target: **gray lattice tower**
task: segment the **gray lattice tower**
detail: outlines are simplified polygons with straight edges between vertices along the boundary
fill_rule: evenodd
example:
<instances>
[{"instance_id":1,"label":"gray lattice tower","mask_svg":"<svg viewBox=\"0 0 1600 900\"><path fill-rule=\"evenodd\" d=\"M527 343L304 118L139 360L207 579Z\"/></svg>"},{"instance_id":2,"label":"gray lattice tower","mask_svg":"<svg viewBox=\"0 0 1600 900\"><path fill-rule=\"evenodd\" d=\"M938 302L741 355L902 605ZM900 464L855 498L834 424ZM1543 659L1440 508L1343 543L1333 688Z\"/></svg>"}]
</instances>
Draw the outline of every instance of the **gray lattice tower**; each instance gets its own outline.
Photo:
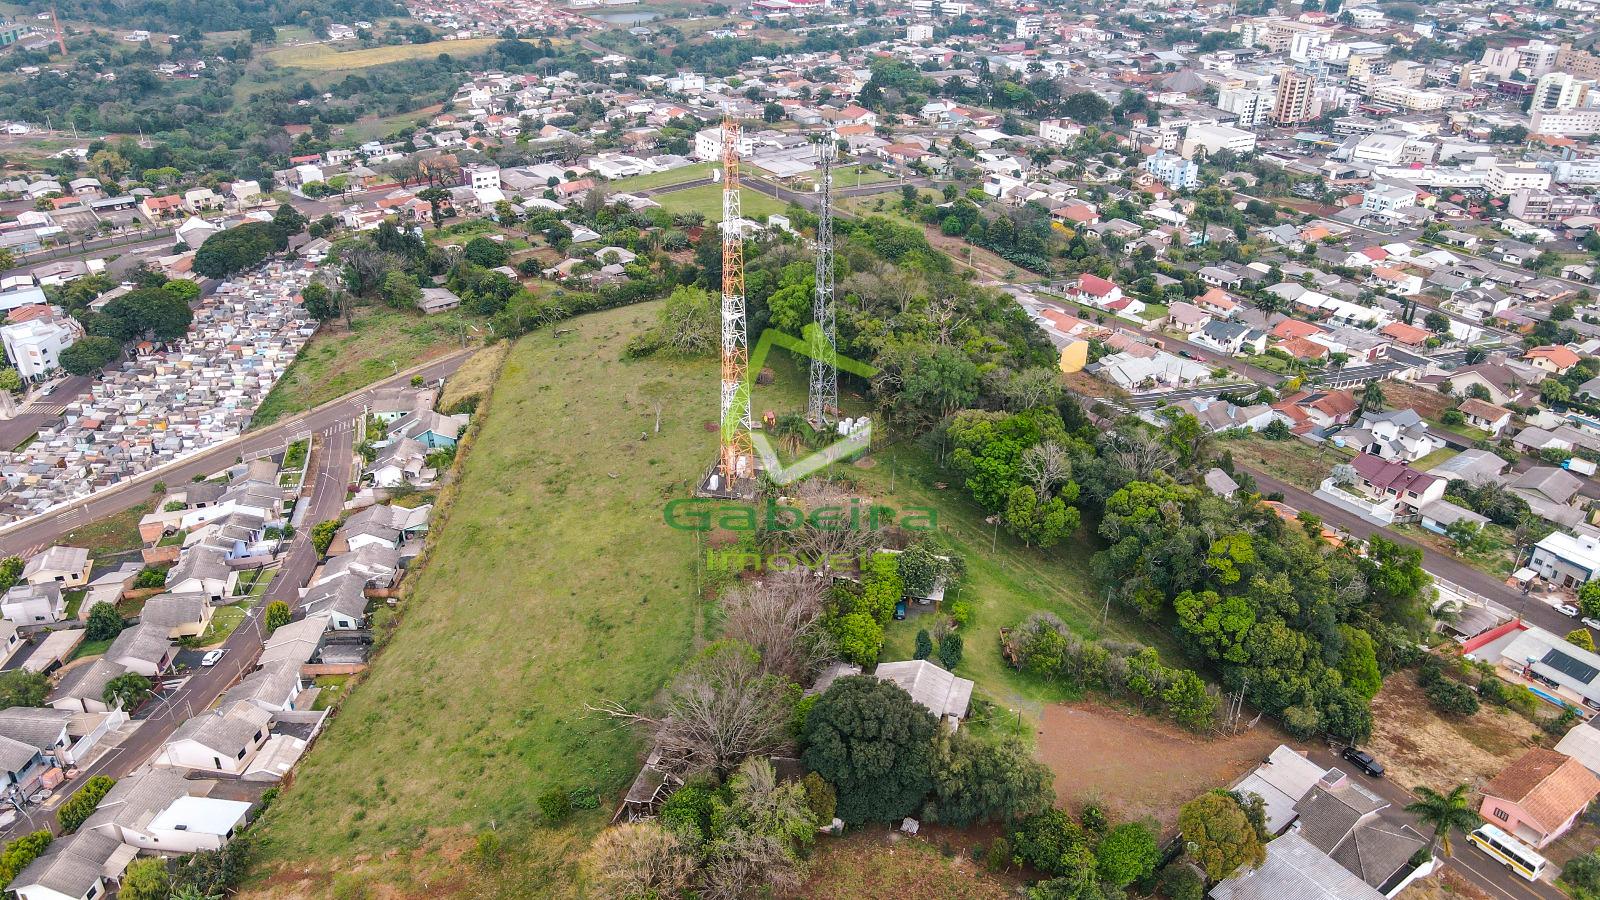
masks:
<instances>
[{"instance_id":1,"label":"gray lattice tower","mask_svg":"<svg viewBox=\"0 0 1600 900\"><path fill-rule=\"evenodd\" d=\"M821 190L816 243L815 290L813 316L816 326L811 357L807 419L819 430L833 422L838 401L834 296L834 250L831 195L832 187L832 164L835 153L835 138L830 130L820 147L819 182Z\"/></svg>"}]
</instances>

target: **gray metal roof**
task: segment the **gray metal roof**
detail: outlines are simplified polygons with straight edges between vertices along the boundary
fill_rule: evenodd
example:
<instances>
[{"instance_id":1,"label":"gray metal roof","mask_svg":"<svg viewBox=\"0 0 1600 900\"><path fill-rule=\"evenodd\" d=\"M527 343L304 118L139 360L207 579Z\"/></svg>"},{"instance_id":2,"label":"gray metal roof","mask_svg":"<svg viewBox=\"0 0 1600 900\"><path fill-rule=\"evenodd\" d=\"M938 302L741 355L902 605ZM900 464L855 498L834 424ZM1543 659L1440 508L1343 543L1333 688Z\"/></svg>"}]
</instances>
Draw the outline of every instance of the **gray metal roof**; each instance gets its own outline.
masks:
<instances>
[{"instance_id":1,"label":"gray metal roof","mask_svg":"<svg viewBox=\"0 0 1600 900\"><path fill-rule=\"evenodd\" d=\"M1266 860L1260 868L1240 872L1214 887L1208 895L1215 900L1350 900L1382 900L1385 896L1348 871L1297 833L1289 833L1268 844Z\"/></svg>"}]
</instances>

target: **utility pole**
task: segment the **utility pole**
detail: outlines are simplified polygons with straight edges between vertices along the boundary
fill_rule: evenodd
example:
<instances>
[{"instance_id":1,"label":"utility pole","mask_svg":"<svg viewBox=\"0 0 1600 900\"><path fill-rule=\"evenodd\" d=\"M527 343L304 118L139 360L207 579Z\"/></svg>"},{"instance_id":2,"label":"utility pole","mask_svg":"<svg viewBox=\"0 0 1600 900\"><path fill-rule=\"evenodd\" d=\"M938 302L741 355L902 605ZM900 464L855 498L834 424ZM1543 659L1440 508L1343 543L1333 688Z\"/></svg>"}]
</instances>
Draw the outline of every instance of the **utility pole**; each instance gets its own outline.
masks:
<instances>
[{"instance_id":1,"label":"utility pole","mask_svg":"<svg viewBox=\"0 0 1600 900\"><path fill-rule=\"evenodd\" d=\"M721 313L720 451L719 468L724 490L731 490L737 478L748 478L754 475L753 447L750 434L752 427L747 377L748 353L741 202L739 176L740 125L729 115L724 118L721 131L724 175L722 233L723 259Z\"/></svg>"}]
</instances>

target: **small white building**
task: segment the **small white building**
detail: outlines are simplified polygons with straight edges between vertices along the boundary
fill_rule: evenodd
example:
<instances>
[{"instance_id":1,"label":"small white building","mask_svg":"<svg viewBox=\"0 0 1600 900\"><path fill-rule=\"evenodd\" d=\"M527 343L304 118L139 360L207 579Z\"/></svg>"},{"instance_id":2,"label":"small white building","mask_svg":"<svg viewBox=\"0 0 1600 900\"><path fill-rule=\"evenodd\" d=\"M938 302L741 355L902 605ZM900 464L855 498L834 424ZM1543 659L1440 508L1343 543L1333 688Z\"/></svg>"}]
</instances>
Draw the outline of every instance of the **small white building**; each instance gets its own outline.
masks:
<instances>
[{"instance_id":1,"label":"small white building","mask_svg":"<svg viewBox=\"0 0 1600 900\"><path fill-rule=\"evenodd\" d=\"M83 334L83 329L73 318L64 316L57 318L34 318L15 324L0 326L0 339L7 355L13 362L22 378L27 381L38 381L60 368L60 352L75 343Z\"/></svg>"}]
</instances>

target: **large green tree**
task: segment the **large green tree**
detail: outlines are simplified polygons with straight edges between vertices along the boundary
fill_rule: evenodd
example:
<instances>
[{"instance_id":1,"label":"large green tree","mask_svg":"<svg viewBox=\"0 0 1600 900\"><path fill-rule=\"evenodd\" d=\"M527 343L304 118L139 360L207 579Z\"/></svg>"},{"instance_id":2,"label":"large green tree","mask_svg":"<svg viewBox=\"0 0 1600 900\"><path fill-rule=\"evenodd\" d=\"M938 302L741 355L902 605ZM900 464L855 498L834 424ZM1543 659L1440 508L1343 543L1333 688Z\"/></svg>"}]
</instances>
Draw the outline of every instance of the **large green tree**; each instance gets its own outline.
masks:
<instances>
[{"instance_id":1,"label":"large green tree","mask_svg":"<svg viewBox=\"0 0 1600 900\"><path fill-rule=\"evenodd\" d=\"M851 825L872 821L896 821L917 811L933 784L934 737L938 726L934 717L899 686L867 676L839 678L817 701L807 717L802 736L804 765L837 787L838 798L836 815Z\"/></svg>"},{"instance_id":2,"label":"large green tree","mask_svg":"<svg viewBox=\"0 0 1600 900\"><path fill-rule=\"evenodd\" d=\"M43 674L20 669L0 672L0 709L15 707L43 707L50 688L50 680Z\"/></svg>"},{"instance_id":3,"label":"large green tree","mask_svg":"<svg viewBox=\"0 0 1600 900\"><path fill-rule=\"evenodd\" d=\"M934 793L939 821L962 827L977 821L1011 821L1029 816L1048 808L1054 800L1053 777L1050 770L1014 744L980 739L962 731L941 736L934 774Z\"/></svg>"},{"instance_id":4,"label":"large green tree","mask_svg":"<svg viewBox=\"0 0 1600 900\"><path fill-rule=\"evenodd\" d=\"M1184 805L1180 811L1179 825L1184 840L1191 845L1191 854L1212 882L1220 881L1232 875L1242 867L1258 867L1265 859L1265 849L1256 831L1238 802L1226 792L1215 791L1206 793Z\"/></svg>"}]
</instances>

